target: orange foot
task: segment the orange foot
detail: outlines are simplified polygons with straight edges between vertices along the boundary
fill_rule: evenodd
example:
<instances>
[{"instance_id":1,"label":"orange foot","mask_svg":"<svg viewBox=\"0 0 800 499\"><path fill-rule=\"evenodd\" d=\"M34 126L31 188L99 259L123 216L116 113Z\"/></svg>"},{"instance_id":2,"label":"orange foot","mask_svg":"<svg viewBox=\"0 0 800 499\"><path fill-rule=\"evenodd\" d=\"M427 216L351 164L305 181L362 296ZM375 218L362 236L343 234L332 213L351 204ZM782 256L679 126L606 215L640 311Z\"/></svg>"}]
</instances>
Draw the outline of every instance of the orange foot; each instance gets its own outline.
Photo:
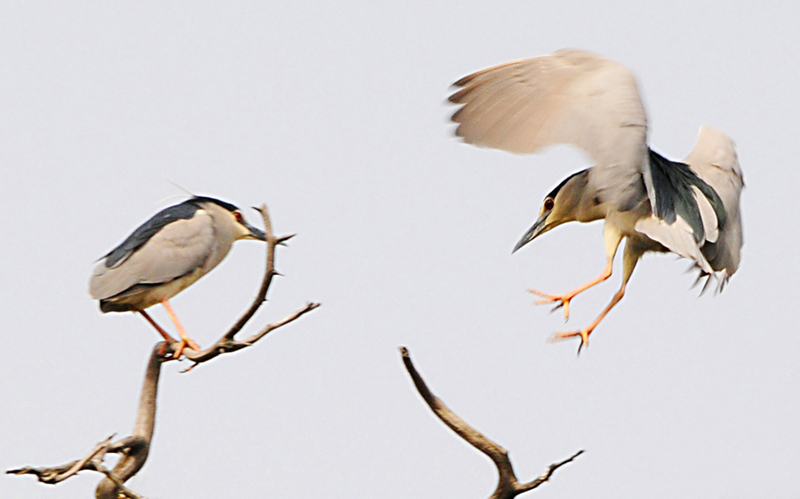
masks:
<instances>
[{"instance_id":1,"label":"orange foot","mask_svg":"<svg viewBox=\"0 0 800 499\"><path fill-rule=\"evenodd\" d=\"M564 332L559 332L554 335L551 341L553 342L579 336L581 338L581 342L578 348L578 356L584 346L588 348L589 342L589 336L593 330L593 328L586 328L580 331Z\"/></svg>"},{"instance_id":2,"label":"orange foot","mask_svg":"<svg viewBox=\"0 0 800 499\"><path fill-rule=\"evenodd\" d=\"M569 319L569 306L570 302L578 293L569 293L561 295L553 295L530 289L529 293L537 295L544 298L535 302L536 305L539 305L560 302L550 311L553 312L560 308L564 308L565 321Z\"/></svg>"}]
</instances>

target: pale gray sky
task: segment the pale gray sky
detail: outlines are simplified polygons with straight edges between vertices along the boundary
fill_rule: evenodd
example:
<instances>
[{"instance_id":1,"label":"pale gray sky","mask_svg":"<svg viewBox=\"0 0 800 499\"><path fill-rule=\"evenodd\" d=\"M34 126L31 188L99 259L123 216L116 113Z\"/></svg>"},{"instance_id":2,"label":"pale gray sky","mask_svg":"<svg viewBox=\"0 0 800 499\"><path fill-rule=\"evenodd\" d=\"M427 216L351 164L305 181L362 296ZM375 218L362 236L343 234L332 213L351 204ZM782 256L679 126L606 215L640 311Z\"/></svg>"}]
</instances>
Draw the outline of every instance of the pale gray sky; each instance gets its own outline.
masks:
<instances>
[{"instance_id":1,"label":"pale gray sky","mask_svg":"<svg viewBox=\"0 0 800 499\"><path fill-rule=\"evenodd\" d=\"M170 182L244 206L268 203L277 232L299 234L278 256L279 278L258 321L266 324L313 300L323 307L247 351L217 359L187 375L177 363L164 367L155 439L147 465L129 486L151 499L241 497L484 498L496 483L493 465L437 421L414 390L396 348L405 344L430 387L467 421L509 449L520 479L529 479L581 448L588 451L530 496L540 498L797 498L800 494L800 338L795 287L800 273L796 252L800 231L792 200L800 181L796 146L800 123L800 7L789 2L427 1L385 2L296 2L4 2L0 8L0 147L2 219L0 397L0 468L61 463L80 456L109 434L130 432L145 362L158 335L134 314L101 314L86 290L92 264L152 214L182 197ZM600 224L563 226L511 256L511 248L534 220L543 196L562 178L588 164L584 156L566 146L527 158L464 145L453 139L445 97L456 78L493 64L548 53L564 46L596 51L629 66L637 76L649 112L651 147L674 160L687 155L703 123L719 128L735 139L747 186L743 196L745 243L742 266L723 295L698 297L685 263L670 256L646 256L635 272L624 301L595 331L590 349L577 360L574 342L551 345L545 340L564 326L561 316L533 306L527 287L563 292L597 275L605 264ZM202 344L210 343L244 309L259 286L264 246L242 241L219 268L172 301L188 330ZM27 477L0 476L2 498L89 498L100 476L85 474L52 488ZM573 301L570 329L587 324L603 308L620 281L617 276Z\"/></svg>"}]
</instances>

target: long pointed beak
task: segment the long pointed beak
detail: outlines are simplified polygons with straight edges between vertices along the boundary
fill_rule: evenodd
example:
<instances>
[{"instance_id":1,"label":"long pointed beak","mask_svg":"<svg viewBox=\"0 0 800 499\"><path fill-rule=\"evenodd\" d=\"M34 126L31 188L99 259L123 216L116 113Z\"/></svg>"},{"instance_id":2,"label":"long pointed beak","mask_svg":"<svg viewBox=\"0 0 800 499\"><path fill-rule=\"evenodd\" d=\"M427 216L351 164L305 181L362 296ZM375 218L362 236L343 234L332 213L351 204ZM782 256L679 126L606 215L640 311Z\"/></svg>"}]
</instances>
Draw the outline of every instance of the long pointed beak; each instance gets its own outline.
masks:
<instances>
[{"instance_id":1,"label":"long pointed beak","mask_svg":"<svg viewBox=\"0 0 800 499\"><path fill-rule=\"evenodd\" d=\"M545 222L550 212L542 214L534 224L517 243L512 251L512 255L514 253L547 230L547 225Z\"/></svg>"},{"instance_id":2,"label":"long pointed beak","mask_svg":"<svg viewBox=\"0 0 800 499\"><path fill-rule=\"evenodd\" d=\"M253 239L262 241L266 241L266 237L265 233L261 230L245 222L243 225L249 230L249 234L245 237L248 239Z\"/></svg>"}]
</instances>

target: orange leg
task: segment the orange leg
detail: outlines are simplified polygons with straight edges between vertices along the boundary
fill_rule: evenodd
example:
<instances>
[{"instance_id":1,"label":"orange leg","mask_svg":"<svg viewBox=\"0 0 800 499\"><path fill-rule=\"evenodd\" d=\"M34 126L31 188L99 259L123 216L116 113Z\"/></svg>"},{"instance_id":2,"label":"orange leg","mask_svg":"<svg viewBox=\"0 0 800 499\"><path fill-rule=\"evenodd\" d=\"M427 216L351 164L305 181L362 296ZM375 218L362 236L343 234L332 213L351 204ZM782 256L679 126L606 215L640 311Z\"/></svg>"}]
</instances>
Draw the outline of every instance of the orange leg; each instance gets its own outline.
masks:
<instances>
[{"instance_id":1,"label":"orange leg","mask_svg":"<svg viewBox=\"0 0 800 499\"><path fill-rule=\"evenodd\" d=\"M616 227L614 223L610 223L607 218L603 231L607 264L602 273L599 277L568 293L561 295L551 295L534 290L530 290L531 293L538 295L545 298L536 302L536 305L557 302L559 302L553 310L563 307L565 314L565 319L569 319L569 305L571 300L580 293L608 279L612 274L612 267L616 252L624 236Z\"/></svg>"},{"instance_id":2,"label":"orange leg","mask_svg":"<svg viewBox=\"0 0 800 499\"><path fill-rule=\"evenodd\" d=\"M613 307L623 298L625 291L625 285L623 285L615 294L609 304L597 318L587 327L579 331L565 332L556 333L553 338L553 341L563 340L563 339L580 336L581 338L581 343L578 349L578 355L584 346L588 347L588 342L589 336L597 326Z\"/></svg>"},{"instance_id":3,"label":"orange leg","mask_svg":"<svg viewBox=\"0 0 800 499\"><path fill-rule=\"evenodd\" d=\"M553 338L554 341L580 336L581 342L578 349L578 355L584 346L588 347L588 342L589 336L603 319L618 303L624 296L627 284L638 262L644 251L635 245L629 243L625 247L623 259L623 274L622 283L620 289L616 292L611 301L598 317L587 327L579 331L565 332L556 333Z\"/></svg>"},{"instance_id":4,"label":"orange leg","mask_svg":"<svg viewBox=\"0 0 800 499\"><path fill-rule=\"evenodd\" d=\"M143 310L136 311L143 316L161 335L167 342L175 342L177 341L162 328Z\"/></svg>"},{"instance_id":5,"label":"orange leg","mask_svg":"<svg viewBox=\"0 0 800 499\"><path fill-rule=\"evenodd\" d=\"M197 351L201 351L199 345L192 340L185 331L169 303L167 299L160 301L168 313L174 324L181 338L180 344L177 350L174 354L175 358L179 358L185 346L187 346Z\"/></svg>"},{"instance_id":6,"label":"orange leg","mask_svg":"<svg viewBox=\"0 0 800 499\"><path fill-rule=\"evenodd\" d=\"M612 274L613 259L610 260L600 276L593 280L567 293L560 295L553 295L530 289L529 292L542 297L544 299L537 300L535 304L538 305L559 302L553 309L554 311L563 306L566 320L569 318L569 305L571 300L576 296L586 290L608 279Z\"/></svg>"}]
</instances>

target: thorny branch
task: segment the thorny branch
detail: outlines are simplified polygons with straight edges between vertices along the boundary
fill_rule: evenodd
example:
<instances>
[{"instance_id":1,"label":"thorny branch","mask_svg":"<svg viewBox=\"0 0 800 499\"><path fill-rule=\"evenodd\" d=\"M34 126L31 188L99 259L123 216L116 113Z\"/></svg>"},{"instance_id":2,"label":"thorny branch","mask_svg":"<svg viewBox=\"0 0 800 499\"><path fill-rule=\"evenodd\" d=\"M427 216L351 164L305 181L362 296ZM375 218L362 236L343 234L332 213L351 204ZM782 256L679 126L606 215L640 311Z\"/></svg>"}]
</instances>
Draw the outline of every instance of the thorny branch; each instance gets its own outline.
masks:
<instances>
[{"instance_id":1,"label":"thorny branch","mask_svg":"<svg viewBox=\"0 0 800 499\"><path fill-rule=\"evenodd\" d=\"M251 346L272 331L290 323L321 305L318 303L307 303L304 307L285 317L264 327L258 332L242 340L236 340L235 337L253 316L265 301L273 277L280 274L275 270L275 248L291 239L294 235L275 237L266 205L262 204L260 208L255 208L261 213L264 222L267 247L266 267L260 290L252 304L239 320L213 345L199 352L188 347L183 350L183 355L194 364L187 369L187 371L222 354L233 352ZM175 342L169 345L169 351L173 353L177 350L179 343Z\"/></svg>"},{"instance_id":2,"label":"thorny branch","mask_svg":"<svg viewBox=\"0 0 800 499\"><path fill-rule=\"evenodd\" d=\"M511 499L522 493L533 489L547 481L558 468L572 461L585 451L579 451L567 459L550 465L547 471L534 480L526 483L519 483L515 474L506 449L489 439L465 422L430 391L421 376L414 367L407 348L401 346L400 350L404 364L412 379L419 393L437 417L444 422L447 426L470 444L486 455L495 463L499 474L498 485L490 499Z\"/></svg>"},{"instance_id":3,"label":"thorny branch","mask_svg":"<svg viewBox=\"0 0 800 499\"><path fill-rule=\"evenodd\" d=\"M158 384L161 364L174 358L179 342L159 342L154 348L148 363L137 412L137 418L132 435L112 443L113 436L99 443L84 458L54 467L25 467L7 471L8 474L24 475L28 474L36 476L41 483L56 484L69 478L84 470L94 471L104 474L105 478L98 484L95 493L96 499L145 499L124 486L125 482L136 474L143 466L148 456L154 428ZM259 332L241 341L234 340L235 336L255 314L265 300L273 277L278 274L275 270L275 248L294 236L274 237L267 207L263 204L259 209L264 220L267 249L266 270L259 293L253 303L241 318L211 347L200 352L187 348L182 353L194 363L190 369L219 355L251 346L270 332L295 320L318 307L319 303L311 303L291 314L262 328ZM104 456L110 453L121 454L119 461L111 471L103 465Z\"/></svg>"}]
</instances>

